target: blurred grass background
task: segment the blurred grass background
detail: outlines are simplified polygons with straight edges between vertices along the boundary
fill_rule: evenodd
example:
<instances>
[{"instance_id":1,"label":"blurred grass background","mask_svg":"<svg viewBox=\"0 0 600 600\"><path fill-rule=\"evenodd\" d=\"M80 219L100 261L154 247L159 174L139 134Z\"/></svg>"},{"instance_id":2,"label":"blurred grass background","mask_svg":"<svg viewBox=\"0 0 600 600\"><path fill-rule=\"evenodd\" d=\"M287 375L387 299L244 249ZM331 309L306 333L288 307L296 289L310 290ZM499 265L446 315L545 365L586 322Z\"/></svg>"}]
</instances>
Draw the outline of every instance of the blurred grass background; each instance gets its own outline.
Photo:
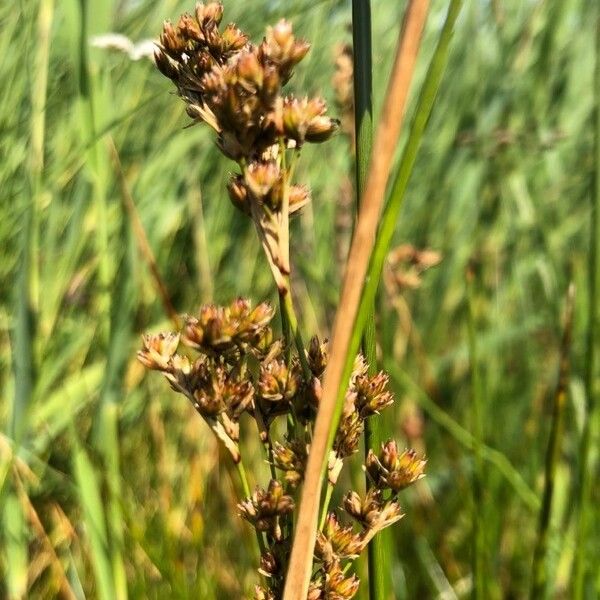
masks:
<instances>
[{"instance_id":1,"label":"blurred grass background","mask_svg":"<svg viewBox=\"0 0 600 600\"><path fill-rule=\"evenodd\" d=\"M251 531L235 516L236 486L227 461L192 407L170 394L159 377L146 377L134 358L141 332L170 326L133 231L129 200L133 200L176 311L191 311L204 301L225 302L238 295L276 300L271 279L251 224L230 205L223 185L230 166L216 151L208 128L188 128L183 106L149 60L132 61L124 53L90 46L90 36L118 31L135 41L157 36L163 21L193 8L193 2L162 0L23 0L0 5L0 204L0 430L0 596L11 598L238 598L252 588L255 575ZM470 264L474 273L470 305L476 337L483 413L485 485L481 504L487 586L490 598L523 598L529 588L559 355L564 302L569 281L576 283L572 365L548 551L550 596L567 598L576 544L574 503L578 452L585 411L584 383L591 179L593 168L593 94L595 2L588 0L475 0L465 4L452 45L450 60L397 228L397 241L442 252L443 263L427 272L419 289L395 296L381 290L377 313L380 353L393 378L398 407L385 423L388 434L428 454L428 478L404 500L407 516L394 530L390 573L396 598L464 598L471 590L471 382L465 273ZM341 212L353 160L346 137L339 135L324 146L306 147L297 177L311 185L314 201L293 226L294 288L305 334L328 335L340 281ZM259 39L267 25L286 15L313 46L289 87L323 94L333 105L332 79L336 44L349 41L350 5L345 1L228 0L225 16ZM373 3L375 108L382 101L404 3ZM437 38L447 2L433 0L417 76L418 86ZM590 566L599 564L600 541L597 511L586 550ZM252 442L246 451L255 455L255 472L268 474ZM596 598L600 584L594 571L586 591ZM592 506L600 504L600 490L595 477ZM597 447L589 469L598 473Z\"/></svg>"}]
</instances>

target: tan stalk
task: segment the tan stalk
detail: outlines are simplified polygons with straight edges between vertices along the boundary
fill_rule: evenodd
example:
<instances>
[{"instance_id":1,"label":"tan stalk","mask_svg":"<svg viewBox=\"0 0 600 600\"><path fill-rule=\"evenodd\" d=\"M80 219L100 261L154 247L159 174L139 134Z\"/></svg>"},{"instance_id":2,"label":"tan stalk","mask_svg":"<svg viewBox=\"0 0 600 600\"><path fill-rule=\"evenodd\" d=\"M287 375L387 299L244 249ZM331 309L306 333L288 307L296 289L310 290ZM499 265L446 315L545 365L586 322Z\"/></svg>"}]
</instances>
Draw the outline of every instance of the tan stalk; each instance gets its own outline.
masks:
<instances>
[{"instance_id":1,"label":"tan stalk","mask_svg":"<svg viewBox=\"0 0 600 600\"><path fill-rule=\"evenodd\" d=\"M310 580L323 476L327 463L330 432L333 423L337 397L341 382L345 359L356 315L371 252L373 248L379 217L384 199L385 190L404 115L405 107L429 6L428 0L412 0L407 7L392 74L374 145L367 182L349 255L340 302L333 329L330 361L325 375L322 399L320 403L303 486L296 530L284 592L283 600L305 600Z\"/></svg>"}]
</instances>

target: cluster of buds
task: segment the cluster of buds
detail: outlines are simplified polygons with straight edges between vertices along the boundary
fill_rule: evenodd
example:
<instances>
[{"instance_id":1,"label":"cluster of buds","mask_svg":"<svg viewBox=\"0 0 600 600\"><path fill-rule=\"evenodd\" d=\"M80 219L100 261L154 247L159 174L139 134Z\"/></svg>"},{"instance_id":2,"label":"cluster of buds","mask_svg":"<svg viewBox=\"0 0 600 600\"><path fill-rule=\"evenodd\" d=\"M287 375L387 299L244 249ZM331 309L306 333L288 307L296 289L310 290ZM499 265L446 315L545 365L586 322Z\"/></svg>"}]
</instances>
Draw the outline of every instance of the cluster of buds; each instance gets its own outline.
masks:
<instances>
[{"instance_id":1,"label":"cluster of buds","mask_svg":"<svg viewBox=\"0 0 600 600\"><path fill-rule=\"evenodd\" d=\"M229 451L236 463L240 460L239 445L239 419L244 412L255 414L256 397L258 385L249 375L245 366L246 358L249 354L269 360L269 347L279 348L280 344L272 343L272 333L269 324L274 314L273 308L268 303L262 303L253 308L248 300L238 299L225 307L203 305L196 316L186 316L182 334L170 332L143 336L143 345L137 357L147 368L161 372L174 390L186 396ZM177 352L181 344L199 354L194 358Z\"/></svg>"},{"instance_id":2,"label":"cluster of buds","mask_svg":"<svg viewBox=\"0 0 600 600\"><path fill-rule=\"evenodd\" d=\"M343 499L343 510L361 528L357 532L353 525L343 525L335 513L329 513L323 527L318 533L315 548L315 557L321 565L313 580L308 598L338 598L342 600L353 598L358 589L359 581L354 575L347 576L348 565L360 555L370 542L379 532L400 520L404 516L398 500L398 492L423 477L425 461L417 458L415 452L407 451L399 454L395 442L390 441L382 446L381 454L378 458L370 450L365 467L373 481L363 498L356 492L350 490Z\"/></svg>"},{"instance_id":3,"label":"cluster of buds","mask_svg":"<svg viewBox=\"0 0 600 600\"><path fill-rule=\"evenodd\" d=\"M267 490L257 488L251 498L245 499L237 505L240 516L252 524L259 533L266 533L270 543L282 541L281 520L294 511L294 502L291 496L285 494L282 484L276 480L271 480Z\"/></svg>"},{"instance_id":4,"label":"cluster of buds","mask_svg":"<svg viewBox=\"0 0 600 600\"><path fill-rule=\"evenodd\" d=\"M264 39L257 46L251 43L247 35L233 24L220 28L224 8L218 2L198 3L194 15L184 14L175 26L167 21L164 25L154 58L159 70L173 82L187 107L187 114L197 122L205 122L216 131L218 148L239 166L240 173L232 175L228 188L231 202L254 220L274 276L280 289L289 273L288 218L310 200L308 187L290 182L294 155L304 143L316 143L326 141L338 127L338 121L327 116L325 102L320 98L300 98L282 94L282 88L292 76L294 68L307 55L310 45L293 34L291 24L284 20L267 29Z\"/></svg>"},{"instance_id":5,"label":"cluster of buds","mask_svg":"<svg viewBox=\"0 0 600 600\"><path fill-rule=\"evenodd\" d=\"M383 490L388 489L395 494L424 477L425 460L419 458L414 450L405 450L400 453L395 441L391 440L382 445L379 457L371 449L367 456L365 468L368 475L376 487Z\"/></svg>"},{"instance_id":6,"label":"cluster of buds","mask_svg":"<svg viewBox=\"0 0 600 600\"><path fill-rule=\"evenodd\" d=\"M335 485L342 467L344 459L356 453L359 447L360 438L364 430L364 424L366 419L378 414L384 409L392 404L394 400L393 394L388 390L389 378L383 371L373 375L368 375L368 366L362 356L358 356L355 362L348 389L346 393L339 426L329 459L328 477L331 484Z\"/></svg>"}]
</instances>

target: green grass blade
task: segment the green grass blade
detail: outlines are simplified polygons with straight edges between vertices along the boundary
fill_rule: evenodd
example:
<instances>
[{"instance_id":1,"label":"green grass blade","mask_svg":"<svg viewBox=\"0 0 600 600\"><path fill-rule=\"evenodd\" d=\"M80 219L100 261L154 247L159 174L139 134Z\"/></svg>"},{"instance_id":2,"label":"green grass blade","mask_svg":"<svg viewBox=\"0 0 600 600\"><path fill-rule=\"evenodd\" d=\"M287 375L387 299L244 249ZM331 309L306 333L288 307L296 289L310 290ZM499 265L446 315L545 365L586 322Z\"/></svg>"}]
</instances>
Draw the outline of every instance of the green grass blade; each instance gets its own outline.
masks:
<instances>
[{"instance_id":1,"label":"green grass blade","mask_svg":"<svg viewBox=\"0 0 600 600\"><path fill-rule=\"evenodd\" d=\"M34 206L32 202L27 210L21 238L20 251L20 266L17 278L15 305L15 318L12 336L12 360L15 377L15 387L14 398L11 410L11 419L8 431L9 436L17 442L21 439L25 429L27 413L32 397L35 368L34 357L34 340L35 322L32 305L30 278L31 256L31 240L34 221L33 216Z\"/></svg>"},{"instance_id":2,"label":"green grass blade","mask_svg":"<svg viewBox=\"0 0 600 600\"><path fill-rule=\"evenodd\" d=\"M73 467L78 490L84 525L90 542L90 556L95 575L97 597L101 600L113 600L117 597L111 565L111 556L105 515L98 480L93 466L86 452L76 439L77 434L73 433L73 440L75 447L73 454Z\"/></svg>"},{"instance_id":3,"label":"green grass blade","mask_svg":"<svg viewBox=\"0 0 600 600\"><path fill-rule=\"evenodd\" d=\"M544 493L539 517L538 534L534 553L532 571L532 582L530 596L532 600L545 597L547 593L548 572L546 563L550 536L550 522L552 513L554 492L556 486L557 472L560 460L561 445L563 441L564 426L570 371L570 357L572 341L574 287L572 283L567 294L567 303L565 311L565 319L559 359L558 378L553 400L551 428L548 443L546 457Z\"/></svg>"},{"instance_id":4,"label":"green grass blade","mask_svg":"<svg viewBox=\"0 0 600 600\"><path fill-rule=\"evenodd\" d=\"M355 147L356 164L355 168L356 180L356 205L358 214L361 197L365 189L372 149L373 125L372 72L371 8L370 0L352 0L352 16L354 79ZM368 545L368 569L369 595L372 600L381 600L385 598L388 573L386 555L384 549L385 533L381 532ZM377 368L375 310L373 301L370 308L370 313L366 320L362 343L362 351L369 365L369 374L376 374ZM382 440L381 419L373 417L365 421L365 457L371 448L377 449Z\"/></svg>"},{"instance_id":5,"label":"green grass blade","mask_svg":"<svg viewBox=\"0 0 600 600\"><path fill-rule=\"evenodd\" d=\"M600 253L600 95L600 6L597 7L594 94L594 144L593 181L591 199L590 241L588 267L588 290L589 296L585 367L586 414L579 453L579 474L577 532L577 543L575 553L573 584L573 596L575 600L580 600L585 597L586 574L589 567L587 561L589 526L596 513L591 496L593 474L590 463L590 456L594 445L592 438L598 435L592 429L598 426L598 404L594 387L596 374L596 355L598 320L598 261Z\"/></svg>"},{"instance_id":6,"label":"green grass blade","mask_svg":"<svg viewBox=\"0 0 600 600\"><path fill-rule=\"evenodd\" d=\"M6 592L8 600L19 600L26 597L27 587L29 558L28 553L28 531L22 507L16 494L7 490L2 501L2 513L4 548L6 567Z\"/></svg>"},{"instance_id":7,"label":"green grass blade","mask_svg":"<svg viewBox=\"0 0 600 600\"><path fill-rule=\"evenodd\" d=\"M472 543L471 560L474 583L474 598L482 599L487 597L486 585L487 557L487 549L485 539L485 507L484 503L485 473L482 462L481 448L484 442L484 433L483 429L485 420L484 397L483 384L480 370L476 324L475 320L474 295L475 275L473 269L469 267L466 275L467 301L468 305L467 316L471 394L471 426L474 442L472 450L473 465L472 484Z\"/></svg>"}]
</instances>

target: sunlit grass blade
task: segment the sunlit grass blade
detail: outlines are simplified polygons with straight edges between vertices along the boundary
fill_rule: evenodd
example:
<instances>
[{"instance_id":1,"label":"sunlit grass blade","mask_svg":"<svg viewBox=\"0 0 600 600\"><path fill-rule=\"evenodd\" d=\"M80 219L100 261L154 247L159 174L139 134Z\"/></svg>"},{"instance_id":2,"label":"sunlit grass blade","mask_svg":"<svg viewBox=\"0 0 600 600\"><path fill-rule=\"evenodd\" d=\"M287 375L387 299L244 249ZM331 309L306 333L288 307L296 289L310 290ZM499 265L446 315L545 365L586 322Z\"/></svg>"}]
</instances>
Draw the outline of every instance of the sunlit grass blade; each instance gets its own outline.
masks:
<instances>
[{"instance_id":1,"label":"sunlit grass blade","mask_svg":"<svg viewBox=\"0 0 600 600\"><path fill-rule=\"evenodd\" d=\"M474 441L472 452L473 465L472 484L472 531L471 562L474 581L474 598L482 599L487 597L486 593L487 550L485 538L485 504L484 500L485 478L481 452L481 448L484 441L485 403L482 377L480 369L475 311L475 274L473 266L469 266L466 275L467 318L470 376L470 394L471 398L470 425Z\"/></svg>"},{"instance_id":2,"label":"sunlit grass blade","mask_svg":"<svg viewBox=\"0 0 600 600\"><path fill-rule=\"evenodd\" d=\"M308 590L318 519L322 480L341 414L346 381L363 332L364 320L360 331L355 328L356 313L361 299L361 292L375 238L392 160L403 120L405 106L412 79L428 9L427 1L414 0L407 7L388 89L373 149L373 157L347 262L340 302L334 321L330 357L324 377L323 388L307 463L298 516L298 526L294 538L284 591L284 600L303 599ZM357 335L356 345L349 347L353 332Z\"/></svg>"}]
</instances>

